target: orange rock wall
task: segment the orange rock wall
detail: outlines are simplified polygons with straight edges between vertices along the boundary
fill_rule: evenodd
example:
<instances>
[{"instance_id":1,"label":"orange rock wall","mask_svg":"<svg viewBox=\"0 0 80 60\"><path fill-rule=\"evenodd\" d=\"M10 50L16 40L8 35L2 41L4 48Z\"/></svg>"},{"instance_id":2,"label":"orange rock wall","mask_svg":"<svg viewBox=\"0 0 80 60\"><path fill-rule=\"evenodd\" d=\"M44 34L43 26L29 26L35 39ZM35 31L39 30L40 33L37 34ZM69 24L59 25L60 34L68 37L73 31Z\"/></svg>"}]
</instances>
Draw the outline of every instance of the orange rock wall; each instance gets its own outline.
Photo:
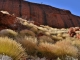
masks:
<instances>
[{"instance_id":1,"label":"orange rock wall","mask_svg":"<svg viewBox=\"0 0 80 60\"><path fill-rule=\"evenodd\" d=\"M74 27L76 26L80 26L80 17L78 16L73 15L70 11L57 8L42 4L40 4L28 2L21 0L0 0L0 10L5 10L12 14L16 14L15 15L23 18L31 21L32 20L39 23L40 24L48 25L54 27L59 28L63 28L64 27L65 28L74 26Z\"/></svg>"}]
</instances>

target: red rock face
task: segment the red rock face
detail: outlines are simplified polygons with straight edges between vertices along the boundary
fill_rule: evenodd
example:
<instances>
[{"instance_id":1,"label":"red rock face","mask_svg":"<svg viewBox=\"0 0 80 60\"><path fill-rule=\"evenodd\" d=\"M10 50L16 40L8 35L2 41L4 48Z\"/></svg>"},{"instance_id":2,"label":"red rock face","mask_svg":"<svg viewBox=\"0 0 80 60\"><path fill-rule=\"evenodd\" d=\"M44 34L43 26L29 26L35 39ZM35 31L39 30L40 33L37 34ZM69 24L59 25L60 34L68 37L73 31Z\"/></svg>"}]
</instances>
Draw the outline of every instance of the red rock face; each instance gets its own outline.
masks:
<instances>
[{"instance_id":1,"label":"red rock face","mask_svg":"<svg viewBox=\"0 0 80 60\"><path fill-rule=\"evenodd\" d=\"M4 13L0 11L0 30L3 29L10 28L11 29L15 29L16 17L12 15L8 14L4 14Z\"/></svg>"},{"instance_id":2,"label":"red rock face","mask_svg":"<svg viewBox=\"0 0 80 60\"><path fill-rule=\"evenodd\" d=\"M10 29L18 31L25 29L27 29L27 27L21 24L19 20L20 20L20 19L13 15L12 15L5 11L0 11L0 30L5 29ZM7 15L7 13L8 13L8 14Z\"/></svg>"},{"instance_id":3,"label":"red rock face","mask_svg":"<svg viewBox=\"0 0 80 60\"><path fill-rule=\"evenodd\" d=\"M11 14L15 14L15 15L23 18L28 20L32 20L40 24L48 25L53 27L60 28L64 28L62 27L66 28L71 27L80 26L80 17L78 16L73 15L70 11L57 8L46 5L34 3L28 2L21 0L0 0L0 10L5 10L11 13ZM4 22L6 23L5 20Z\"/></svg>"}]
</instances>

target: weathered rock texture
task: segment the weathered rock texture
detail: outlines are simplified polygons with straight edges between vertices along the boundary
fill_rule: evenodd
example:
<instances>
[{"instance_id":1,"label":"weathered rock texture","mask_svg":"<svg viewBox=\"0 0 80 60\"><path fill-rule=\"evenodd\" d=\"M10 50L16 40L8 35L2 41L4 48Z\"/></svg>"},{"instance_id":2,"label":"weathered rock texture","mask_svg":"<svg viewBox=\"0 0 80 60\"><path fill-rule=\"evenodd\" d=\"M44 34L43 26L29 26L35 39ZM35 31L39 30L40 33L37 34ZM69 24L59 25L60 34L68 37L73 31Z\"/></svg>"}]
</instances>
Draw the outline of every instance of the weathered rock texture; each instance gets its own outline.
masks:
<instances>
[{"instance_id":1,"label":"weathered rock texture","mask_svg":"<svg viewBox=\"0 0 80 60\"><path fill-rule=\"evenodd\" d=\"M78 16L73 15L70 11L57 8L42 4L40 4L28 2L21 0L0 0L0 10L5 10L11 13L11 14L15 14L15 15L23 18L28 20L32 20L39 23L40 24L48 25L54 27L59 28L66 27L64 28L75 26L73 27L78 26L80 26L80 17Z\"/></svg>"},{"instance_id":2,"label":"weathered rock texture","mask_svg":"<svg viewBox=\"0 0 80 60\"><path fill-rule=\"evenodd\" d=\"M0 30L5 29L9 28L7 29L11 28L9 29L15 29L16 17L13 15L7 14L0 11Z\"/></svg>"},{"instance_id":3,"label":"weathered rock texture","mask_svg":"<svg viewBox=\"0 0 80 60\"><path fill-rule=\"evenodd\" d=\"M0 30L5 29L10 29L18 31L25 29L27 29L27 27L25 25L21 24L21 21L24 22L24 20L26 21L27 20L14 16L16 15L12 15L10 14L6 11L0 11Z\"/></svg>"}]
</instances>

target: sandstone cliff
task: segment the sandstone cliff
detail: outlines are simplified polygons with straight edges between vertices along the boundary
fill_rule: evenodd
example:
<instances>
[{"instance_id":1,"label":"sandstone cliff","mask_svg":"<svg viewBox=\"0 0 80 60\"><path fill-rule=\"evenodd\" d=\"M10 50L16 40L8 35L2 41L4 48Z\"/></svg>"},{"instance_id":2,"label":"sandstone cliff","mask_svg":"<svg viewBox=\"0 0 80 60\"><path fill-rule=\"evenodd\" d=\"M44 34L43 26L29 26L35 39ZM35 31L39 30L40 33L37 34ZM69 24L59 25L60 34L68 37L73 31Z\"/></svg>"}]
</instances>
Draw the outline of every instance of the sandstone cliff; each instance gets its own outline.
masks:
<instances>
[{"instance_id":1,"label":"sandstone cliff","mask_svg":"<svg viewBox=\"0 0 80 60\"><path fill-rule=\"evenodd\" d=\"M63 28L64 27L65 28L75 26L73 27L78 26L80 26L80 17L78 16L73 15L70 11L57 8L42 4L39 4L26 1L20 0L0 0L0 10L5 10L9 12L11 13L9 14L15 14L15 15L23 18L31 21L34 21L40 24L47 25L58 28Z\"/></svg>"}]
</instances>

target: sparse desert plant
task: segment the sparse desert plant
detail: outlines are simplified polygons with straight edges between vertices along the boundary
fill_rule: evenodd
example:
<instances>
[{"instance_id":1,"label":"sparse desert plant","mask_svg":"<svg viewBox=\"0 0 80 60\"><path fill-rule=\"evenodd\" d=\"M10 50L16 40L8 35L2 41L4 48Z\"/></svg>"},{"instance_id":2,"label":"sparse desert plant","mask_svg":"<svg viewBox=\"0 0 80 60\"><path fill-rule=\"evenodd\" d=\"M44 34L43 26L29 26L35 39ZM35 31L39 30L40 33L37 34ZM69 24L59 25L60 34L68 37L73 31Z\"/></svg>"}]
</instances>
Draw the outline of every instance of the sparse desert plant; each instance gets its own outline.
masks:
<instances>
[{"instance_id":1,"label":"sparse desert plant","mask_svg":"<svg viewBox=\"0 0 80 60\"><path fill-rule=\"evenodd\" d=\"M37 47L37 38L33 37L35 38L31 37L26 37L26 36L22 38L18 38L16 39L19 43L23 44L22 45L25 49L27 53L27 54L31 55L35 55L37 51L36 49Z\"/></svg>"},{"instance_id":2,"label":"sparse desert plant","mask_svg":"<svg viewBox=\"0 0 80 60\"><path fill-rule=\"evenodd\" d=\"M58 37L62 37L63 33L58 33L57 35Z\"/></svg>"},{"instance_id":3,"label":"sparse desert plant","mask_svg":"<svg viewBox=\"0 0 80 60\"><path fill-rule=\"evenodd\" d=\"M4 36L2 37L7 36L13 38L17 36L18 34L18 33L10 29L5 29L0 31L0 36Z\"/></svg>"},{"instance_id":4,"label":"sparse desert plant","mask_svg":"<svg viewBox=\"0 0 80 60\"><path fill-rule=\"evenodd\" d=\"M21 36L33 36L34 38L35 34L35 33L29 30L25 29L26 30L21 30L20 33Z\"/></svg>"},{"instance_id":5,"label":"sparse desert plant","mask_svg":"<svg viewBox=\"0 0 80 60\"><path fill-rule=\"evenodd\" d=\"M64 38L60 37L59 37L55 35L51 35L51 38L56 41L62 40Z\"/></svg>"},{"instance_id":6,"label":"sparse desert plant","mask_svg":"<svg viewBox=\"0 0 80 60\"><path fill-rule=\"evenodd\" d=\"M53 40L48 36L40 36L39 39L40 42L44 42L53 43L55 41Z\"/></svg>"},{"instance_id":7,"label":"sparse desert plant","mask_svg":"<svg viewBox=\"0 0 80 60\"><path fill-rule=\"evenodd\" d=\"M74 45L78 48L78 60L80 60L80 40L75 40L71 43Z\"/></svg>"},{"instance_id":8,"label":"sparse desert plant","mask_svg":"<svg viewBox=\"0 0 80 60\"><path fill-rule=\"evenodd\" d=\"M19 23L27 27L28 28L33 28L31 27L36 26L30 21L26 20L19 17L17 17L18 23Z\"/></svg>"},{"instance_id":9,"label":"sparse desert plant","mask_svg":"<svg viewBox=\"0 0 80 60\"><path fill-rule=\"evenodd\" d=\"M50 32L48 31L49 32L44 32L45 35L50 36Z\"/></svg>"},{"instance_id":10,"label":"sparse desert plant","mask_svg":"<svg viewBox=\"0 0 80 60\"><path fill-rule=\"evenodd\" d=\"M35 33L39 32L37 31L39 30L35 27L31 27L33 28L29 29Z\"/></svg>"},{"instance_id":11,"label":"sparse desert plant","mask_svg":"<svg viewBox=\"0 0 80 60\"><path fill-rule=\"evenodd\" d=\"M65 40L75 41L76 40L80 40L75 37L66 37Z\"/></svg>"},{"instance_id":12,"label":"sparse desert plant","mask_svg":"<svg viewBox=\"0 0 80 60\"><path fill-rule=\"evenodd\" d=\"M51 29L51 27L49 26L39 25L44 28Z\"/></svg>"},{"instance_id":13,"label":"sparse desert plant","mask_svg":"<svg viewBox=\"0 0 80 60\"><path fill-rule=\"evenodd\" d=\"M45 42L46 43L40 43L38 47L38 50L40 54L44 57L48 58L49 59L55 59L59 56L56 55L56 52L59 48L53 44Z\"/></svg>"},{"instance_id":14,"label":"sparse desert plant","mask_svg":"<svg viewBox=\"0 0 80 60\"><path fill-rule=\"evenodd\" d=\"M65 33L63 33L62 37L66 39L68 37L70 37L69 34Z\"/></svg>"},{"instance_id":15,"label":"sparse desert plant","mask_svg":"<svg viewBox=\"0 0 80 60\"><path fill-rule=\"evenodd\" d=\"M38 28L38 29L44 32L48 31L48 29L47 28L39 27Z\"/></svg>"},{"instance_id":16,"label":"sparse desert plant","mask_svg":"<svg viewBox=\"0 0 80 60\"><path fill-rule=\"evenodd\" d=\"M19 23L21 23L23 25L28 25L28 24L27 20L23 19L19 17L16 17Z\"/></svg>"},{"instance_id":17,"label":"sparse desert plant","mask_svg":"<svg viewBox=\"0 0 80 60\"><path fill-rule=\"evenodd\" d=\"M74 45L80 48L80 40L75 40L71 43Z\"/></svg>"},{"instance_id":18,"label":"sparse desert plant","mask_svg":"<svg viewBox=\"0 0 80 60\"><path fill-rule=\"evenodd\" d=\"M22 47L20 43L18 43L14 40L7 37L0 37L0 55L9 56L10 57L14 60L23 60L22 57L24 58L28 57L27 56L24 49Z\"/></svg>"},{"instance_id":19,"label":"sparse desert plant","mask_svg":"<svg viewBox=\"0 0 80 60\"><path fill-rule=\"evenodd\" d=\"M28 23L26 26L30 28L31 28L35 25L32 23ZM29 20L29 22L30 22L30 21Z\"/></svg>"},{"instance_id":20,"label":"sparse desert plant","mask_svg":"<svg viewBox=\"0 0 80 60\"><path fill-rule=\"evenodd\" d=\"M63 41L59 41L54 45L59 47L59 52L55 53L59 56L61 56L65 57L67 55L68 56L77 57L78 55L78 49L70 43L72 42L68 40L69 41L64 40Z\"/></svg>"}]
</instances>

